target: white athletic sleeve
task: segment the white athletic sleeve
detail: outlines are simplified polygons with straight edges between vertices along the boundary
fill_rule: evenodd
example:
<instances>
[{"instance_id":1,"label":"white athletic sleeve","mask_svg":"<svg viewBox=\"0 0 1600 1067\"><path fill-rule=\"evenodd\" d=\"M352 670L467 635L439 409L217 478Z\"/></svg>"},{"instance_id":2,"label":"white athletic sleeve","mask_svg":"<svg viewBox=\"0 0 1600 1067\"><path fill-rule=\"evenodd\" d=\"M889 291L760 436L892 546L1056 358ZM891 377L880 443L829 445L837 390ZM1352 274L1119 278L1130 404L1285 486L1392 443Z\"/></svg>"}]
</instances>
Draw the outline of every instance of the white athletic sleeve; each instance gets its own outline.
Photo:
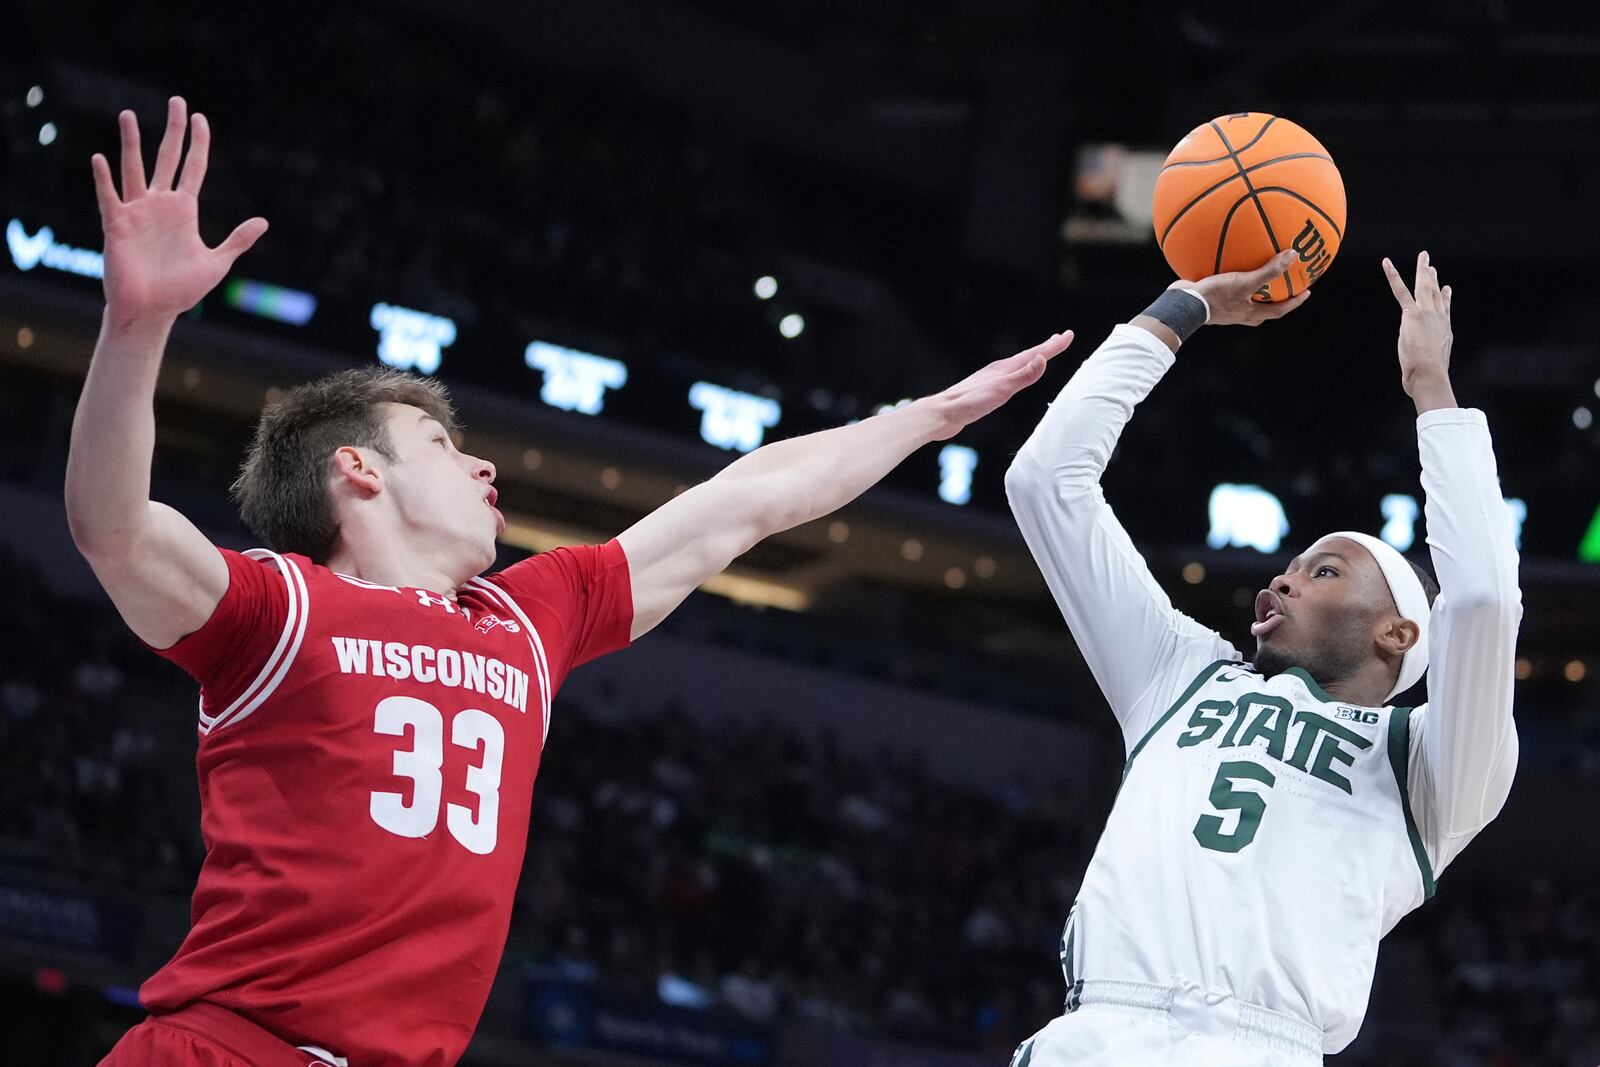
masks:
<instances>
[{"instance_id":1,"label":"white athletic sleeve","mask_svg":"<svg viewBox=\"0 0 1600 1067\"><path fill-rule=\"evenodd\" d=\"M1456 408L1426 412L1417 419L1422 484L1425 492L1427 535L1440 590L1430 614L1428 703L1412 712L1408 781L1413 815L1436 875L1498 814L1509 792L1519 754L1512 712L1515 644L1522 613L1517 554L1510 517L1500 492L1495 458L1485 416L1480 410Z\"/></svg>"},{"instance_id":2,"label":"white athletic sleeve","mask_svg":"<svg viewBox=\"0 0 1600 1067\"><path fill-rule=\"evenodd\" d=\"M1011 464L1005 480L1008 499L1024 537L1084 657L1119 722L1129 752L1198 672L1213 661L1239 658L1232 645L1174 608L1105 501L1099 482L1121 432L1134 410L1174 362L1174 354L1150 332L1124 323L1077 370Z\"/></svg>"}]
</instances>

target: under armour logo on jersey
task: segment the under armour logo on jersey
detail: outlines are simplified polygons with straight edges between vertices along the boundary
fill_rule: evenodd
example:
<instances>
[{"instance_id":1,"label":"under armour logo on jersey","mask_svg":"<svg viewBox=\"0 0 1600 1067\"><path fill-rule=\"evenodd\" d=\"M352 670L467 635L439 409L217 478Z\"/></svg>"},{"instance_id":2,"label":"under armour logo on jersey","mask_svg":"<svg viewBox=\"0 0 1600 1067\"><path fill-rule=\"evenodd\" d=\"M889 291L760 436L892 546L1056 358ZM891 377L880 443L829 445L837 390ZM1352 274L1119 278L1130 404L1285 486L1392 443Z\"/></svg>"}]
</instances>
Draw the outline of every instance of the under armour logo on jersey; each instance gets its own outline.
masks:
<instances>
[{"instance_id":1,"label":"under armour logo on jersey","mask_svg":"<svg viewBox=\"0 0 1600 1067\"><path fill-rule=\"evenodd\" d=\"M442 606L447 613L455 613L456 607L453 600L441 594L434 594L426 590L418 589L416 591L421 606L425 607L432 606Z\"/></svg>"},{"instance_id":2,"label":"under armour logo on jersey","mask_svg":"<svg viewBox=\"0 0 1600 1067\"><path fill-rule=\"evenodd\" d=\"M521 626L514 621L503 620L494 615L486 615L479 618L475 624L475 629L482 634L487 634L496 626L504 627L511 634L521 633Z\"/></svg>"}]
</instances>

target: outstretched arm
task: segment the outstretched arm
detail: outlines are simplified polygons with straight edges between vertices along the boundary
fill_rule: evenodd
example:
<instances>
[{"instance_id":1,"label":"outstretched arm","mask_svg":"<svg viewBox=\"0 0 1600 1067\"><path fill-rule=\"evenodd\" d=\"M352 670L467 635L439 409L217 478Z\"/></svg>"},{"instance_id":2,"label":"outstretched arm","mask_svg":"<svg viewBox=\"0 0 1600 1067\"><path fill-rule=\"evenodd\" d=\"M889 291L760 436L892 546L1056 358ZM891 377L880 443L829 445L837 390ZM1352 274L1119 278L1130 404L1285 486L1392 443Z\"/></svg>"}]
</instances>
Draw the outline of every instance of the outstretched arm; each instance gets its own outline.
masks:
<instances>
[{"instance_id":1,"label":"outstretched arm","mask_svg":"<svg viewBox=\"0 0 1600 1067\"><path fill-rule=\"evenodd\" d=\"M1171 697L1211 661L1238 657L1230 643L1175 609L1106 502L1099 482L1130 414L1172 365L1183 339L1163 321L1147 313L1122 326L1077 370L1006 472L1006 489L1017 522L1077 643L1122 728L1126 745L1131 751ZM1297 308L1304 298L1276 305L1251 303L1250 294L1279 271L1287 252L1256 272L1226 274L1173 286L1199 292L1210 312L1210 322L1255 325Z\"/></svg>"},{"instance_id":2,"label":"outstretched arm","mask_svg":"<svg viewBox=\"0 0 1600 1067\"><path fill-rule=\"evenodd\" d=\"M765 445L733 463L706 482L678 496L621 534L619 540L628 558L634 603L633 639L651 630L694 589L766 537L831 513L871 487L920 446L951 437L1041 377L1048 361L1072 342L1070 330L1035 347L990 364L947 390L851 425Z\"/></svg>"},{"instance_id":3,"label":"outstretched arm","mask_svg":"<svg viewBox=\"0 0 1600 1067\"><path fill-rule=\"evenodd\" d=\"M1518 752L1512 705L1516 637L1522 614L1517 552L1500 488L1490 434L1482 411L1458 408L1449 377L1451 289L1439 286L1437 273L1424 252L1418 258L1415 293L1409 292L1390 261L1384 260L1385 273L1403 313L1398 345L1403 387L1415 403L1429 545L1440 589L1431 612L1429 631L1428 705L1412 713L1408 785L1413 813L1436 874L1499 812L1509 792Z\"/></svg>"},{"instance_id":4,"label":"outstretched arm","mask_svg":"<svg viewBox=\"0 0 1600 1067\"><path fill-rule=\"evenodd\" d=\"M66 507L73 538L131 630L152 646L165 649L205 623L228 588L228 568L217 550L176 510L148 499L155 432L153 402L163 351L176 317L194 305L224 277L234 261L266 231L266 221L254 218L240 225L218 249L207 248L199 237L197 199L207 164L210 128L201 114L188 123L183 100L172 99L166 130L148 186L141 156L137 120L131 111L120 114L122 191L119 197L106 157L96 154L91 162L104 231L106 307L101 330L73 422L65 488ZM185 128L190 128L191 146L179 178Z\"/></svg>"}]
</instances>

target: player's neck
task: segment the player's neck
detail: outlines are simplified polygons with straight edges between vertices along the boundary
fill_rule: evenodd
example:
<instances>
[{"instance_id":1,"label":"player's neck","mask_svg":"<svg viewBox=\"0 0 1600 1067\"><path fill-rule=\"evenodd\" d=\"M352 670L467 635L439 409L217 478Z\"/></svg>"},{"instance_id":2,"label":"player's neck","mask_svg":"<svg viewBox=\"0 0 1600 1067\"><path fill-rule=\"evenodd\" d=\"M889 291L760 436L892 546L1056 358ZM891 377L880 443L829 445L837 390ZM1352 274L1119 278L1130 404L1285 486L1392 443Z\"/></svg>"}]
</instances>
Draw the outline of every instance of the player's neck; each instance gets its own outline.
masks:
<instances>
[{"instance_id":1,"label":"player's neck","mask_svg":"<svg viewBox=\"0 0 1600 1067\"><path fill-rule=\"evenodd\" d=\"M337 550L327 561L327 566L333 571L379 585L423 589L455 599L460 582L438 562L443 554L412 551L398 538L367 543L359 539L345 538Z\"/></svg>"},{"instance_id":2,"label":"player's neck","mask_svg":"<svg viewBox=\"0 0 1600 1067\"><path fill-rule=\"evenodd\" d=\"M1394 682L1394 670L1387 664L1374 659L1351 674L1341 678L1316 678L1318 685L1331 697L1360 707L1383 707L1387 702L1387 695Z\"/></svg>"}]
</instances>

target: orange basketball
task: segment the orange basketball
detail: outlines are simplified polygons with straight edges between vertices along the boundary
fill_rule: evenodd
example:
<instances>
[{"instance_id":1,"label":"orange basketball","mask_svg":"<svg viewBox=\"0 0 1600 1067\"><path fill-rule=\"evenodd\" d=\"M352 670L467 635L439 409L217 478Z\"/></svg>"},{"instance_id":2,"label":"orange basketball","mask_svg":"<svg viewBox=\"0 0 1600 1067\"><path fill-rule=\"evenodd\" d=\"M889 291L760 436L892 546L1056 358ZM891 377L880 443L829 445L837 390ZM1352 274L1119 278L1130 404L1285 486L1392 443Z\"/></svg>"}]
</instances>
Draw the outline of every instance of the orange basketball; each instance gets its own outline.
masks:
<instances>
[{"instance_id":1,"label":"orange basketball","mask_svg":"<svg viewBox=\"0 0 1600 1067\"><path fill-rule=\"evenodd\" d=\"M1283 249L1294 248L1299 257L1285 273L1255 295L1257 300L1278 301L1301 292L1325 272L1341 246L1346 218L1346 200L1341 175L1323 145L1297 124L1273 115L1247 112L1222 116L1194 129L1172 149L1156 181L1153 207L1155 234L1167 261L1180 277L1193 280L1221 272L1255 269Z\"/></svg>"}]
</instances>

